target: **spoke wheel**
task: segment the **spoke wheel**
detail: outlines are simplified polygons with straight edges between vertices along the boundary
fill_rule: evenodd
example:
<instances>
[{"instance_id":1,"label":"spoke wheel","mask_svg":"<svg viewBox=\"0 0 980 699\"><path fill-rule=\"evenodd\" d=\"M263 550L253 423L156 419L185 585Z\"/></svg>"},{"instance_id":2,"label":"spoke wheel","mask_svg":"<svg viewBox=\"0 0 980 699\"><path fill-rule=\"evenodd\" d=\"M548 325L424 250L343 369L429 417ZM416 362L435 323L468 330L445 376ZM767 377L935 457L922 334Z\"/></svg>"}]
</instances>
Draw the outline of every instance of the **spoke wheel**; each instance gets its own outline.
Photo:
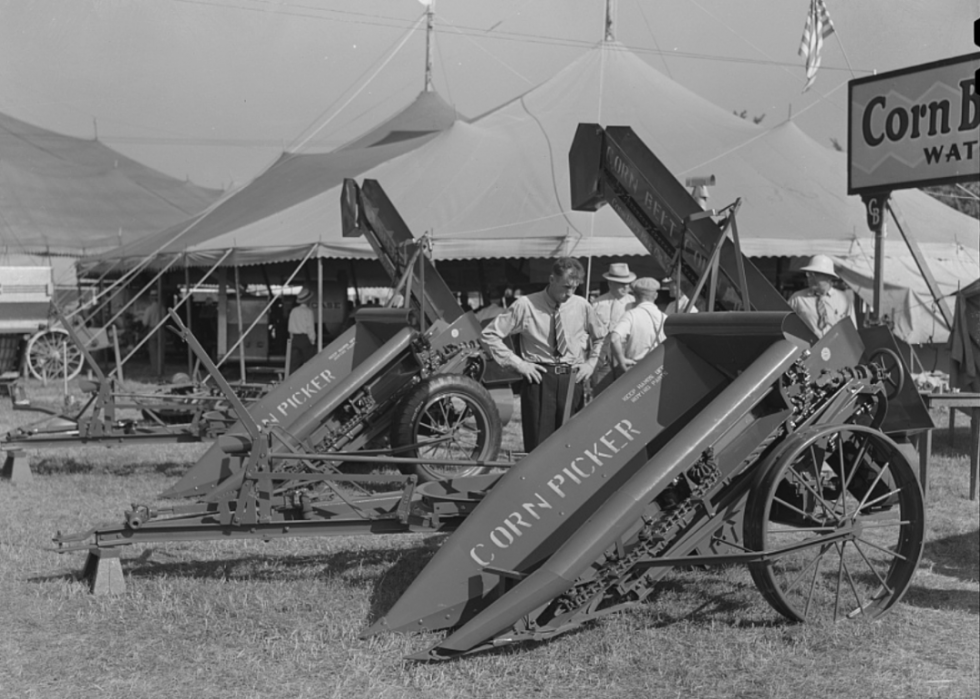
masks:
<instances>
[{"instance_id":1,"label":"spoke wheel","mask_svg":"<svg viewBox=\"0 0 980 699\"><path fill-rule=\"evenodd\" d=\"M502 438L501 421L491 395L481 384L466 376L450 374L434 376L421 383L398 407L394 416L391 443L395 449L412 446L404 451L398 451L397 455L423 459L494 460L498 455ZM402 470L417 474L422 481L439 480L490 473L490 468L475 466L452 466L420 463Z\"/></svg>"},{"instance_id":2,"label":"spoke wheel","mask_svg":"<svg viewBox=\"0 0 980 699\"><path fill-rule=\"evenodd\" d=\"M893 441L870 427L846 425L819 428L800 438L799 443L775 461L747 501L745 520L745 543L749 549L768 553L764 560L749 565L756 585L773 608L793 621L836 621L851 618L875 618L889 609L904 596L921 557L924 533L924 508L921 491L912 467Z\"/></svg>"},{"instance_id":3,"label":"spoke wheel","mask_svg":"<svg viewBox=\"0 0 980 699\"><path fill-rule=\"evenodd\" d=\"M26 351L28 368L32 375L44 381L67 378L75 378L80 372L84 363L82 352L76 347L64 329L50 329L39 332L30 338Z\"/></svg>"}]
</instances>

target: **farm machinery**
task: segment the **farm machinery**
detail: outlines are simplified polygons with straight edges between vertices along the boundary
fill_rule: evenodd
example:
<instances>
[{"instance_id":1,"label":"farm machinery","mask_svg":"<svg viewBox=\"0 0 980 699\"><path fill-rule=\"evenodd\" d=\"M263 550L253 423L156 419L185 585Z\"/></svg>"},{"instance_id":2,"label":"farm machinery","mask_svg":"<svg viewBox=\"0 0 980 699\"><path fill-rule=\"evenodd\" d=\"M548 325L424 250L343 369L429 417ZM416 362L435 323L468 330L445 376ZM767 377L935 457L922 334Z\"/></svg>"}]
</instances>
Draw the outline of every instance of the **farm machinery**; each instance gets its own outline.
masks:
<instances>
[{"instance_id":1,"label":"farm machinery","mask_svg":"<svg viewBox=\"0 0 980 699\"><path fill-rule=\"evenodd\" d=\"M32 404L17 385L12 391L14 409L44 413L44 418L0 437L0 447L8 450L72 445L209 441L231 429L232 434L248 432L236 415L227 396L231 391L243 405L255 404L262 421L289 432L295 444L309 450L357 449L386 432L400 418L392 413L409 391L433 374L458 374L459 378L429 382L420 392L444 393L447 401L456 400L458 391L466 395L458 401L480 403L481 426L491 430L490 441L481 446L481 457L486 457L500 441L500 427L492 416L510 417L510 377L486 359L478 345L479 323L465 316L456 299L425 254L427 239L415 241L376 183L365 186L380 199L360 225L355 209L361 194L355 183L349 182L349 235L365 234L402 297L410 299L402 308L360 309L356 325L343 332L314 359L291 373L276 389L263 384L217 382L218 370L197 344L198 362L210 368L206 381L193 381L185 374L151 392L126 392L113 376L106 376L89 352L84 333L55 311L72 354L91 367L96 376L79 382L88 399L77 405L52 407ZM168 495L190 496L203 494L226 476L230 459L219 447L211 449L188 477L168 491ZM411 419L404 418L400 433L392 436L400 445L413 441ZM174 313L168 321L188 342L189 331ZM338 404L321 401L337 387L348 392ZM434 341L433 349L418 349L423 344L446 331L446 338ZM489 390L474 380L485 375ZM430 471L420 466L423 479ZM381 216L395 217L382 224Z\"/></svg>"},{"instance_id":2,"label":"farm machinery","mask_svg":"<svg viewBox=\"0 0 980 699\"><path fill-rule=\"evenodd\" d=\"M209 440L222 433L233 420L228 401L219 387L192 380L187 374L176 374L171 382L148 391L126 391L115 377L105 373L91 353L101 347L93 344L87 327L75 325L52 303L57 320L56 330L48 330L50 356L64 354L72 364L72 373L60 377L64 382L77 375L83 365L90 367L92 378L78 378L78 385L87 397L79 403L66 401L64 405L33 404L22 383L14 381L8 389L14 410L40 413L43 417L27 425L16 428L0 437L0 448L11 451L21 449L100 444L104 445L197 442ZM240 400L251 402L269 390L265 384L238 383L228 387ZM52 358L46 366L58 364Z\"/></svg>"},{"instance_id":3,"label":"farm machinery","mask_svg":"<svg viewBox=\"0 0 980 699\"><path fill-rule=\"evenodd\" d=\"M247 434L219 439L218 448L234 463L194 468L170 494L198 494L198 500L163 512L134 506L124 524L54 539L62 550L89 547L89 562L123 544L183 539L417 532L450 534L394 605L363 633L446 631L441 641L411 657L421 660L440 660L523 641L545 640L649 599L671 567L743 564L770 606L791 621L873 619L897 604L910 584L922 551L925 514L921 491L908 457L908 434L933 427L917 393L911 392L890 335L842 322L818 340L739 250L735 205L719 212L705 212L629 128L582 124L570 151L572 207L591 212L608 203L643 242L664 272L675 271L693 298L707 299L708 312L671 316L666 323L666 340L516 464L492 461L494 450L471 449L468 458L429 458L429 468L445 467L444 478L419 483L420 451L456 423L459 409L447 406L441 424L420 421L402 455L341 451L365 432L329 442L319 455L309 448L343 432L327 425L299 438L283 434L272 412L240 409ZM408 473L349 475L341 467L356 460L393 464ZM349 487L369 481L395 483L390 491L353 495ZM365 190L345 189L345 199L359 198L358 220L371 219ZM444 333L415 348L413 356L431 357ZM329 395L330 406L346 401L349 393L337 387ZM452 348L450 363L467 355Z\"/></svg>"}]
</instances>

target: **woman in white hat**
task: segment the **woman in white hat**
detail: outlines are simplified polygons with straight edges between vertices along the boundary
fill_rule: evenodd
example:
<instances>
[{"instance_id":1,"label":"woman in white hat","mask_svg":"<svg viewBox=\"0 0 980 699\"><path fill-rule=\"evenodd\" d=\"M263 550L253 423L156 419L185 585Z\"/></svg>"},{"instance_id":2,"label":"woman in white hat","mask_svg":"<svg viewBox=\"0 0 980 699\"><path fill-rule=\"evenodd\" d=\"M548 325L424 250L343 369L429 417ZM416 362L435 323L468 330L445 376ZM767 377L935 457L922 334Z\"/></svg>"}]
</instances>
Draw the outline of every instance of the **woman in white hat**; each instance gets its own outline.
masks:
<instances>
[{"instance_id":1,"label":"woman in white hat","mask_svg":"<svg viewBox=\"0 0 980 699\"><path fill-rule=\"evenodd\" d=\"M291 343L289 372L293 373L315 355L316 331L313 311L308 304L314 295L311 290L304 288L296 298L296 303L290 312L288 320L288 330L290 334Z\"/></svg>"},{"instance_id":2,"label":"woman in white hat","mask_svg":"<svg viewBox=\"0 0 980 699\"><path fill-rule=\"evenodd\" d=\"M790 306L804 321L818 337L823 337L829 329L845 318L849 318L856 327L853 305L849 296L833 285L839 278L835 271L833 262L829 256L817 254L813 256L807 264L800 269L807 274L808 288L795 293L789 300Z\"/></svg>"}]
</instances>

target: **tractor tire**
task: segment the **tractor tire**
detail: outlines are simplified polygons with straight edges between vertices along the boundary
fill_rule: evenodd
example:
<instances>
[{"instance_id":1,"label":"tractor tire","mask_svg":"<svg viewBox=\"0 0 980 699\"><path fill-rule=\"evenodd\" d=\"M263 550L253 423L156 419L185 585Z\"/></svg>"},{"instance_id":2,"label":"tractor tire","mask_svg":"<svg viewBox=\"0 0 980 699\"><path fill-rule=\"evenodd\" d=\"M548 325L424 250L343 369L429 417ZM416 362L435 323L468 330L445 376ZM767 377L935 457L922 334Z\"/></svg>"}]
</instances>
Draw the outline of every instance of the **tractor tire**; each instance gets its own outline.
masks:
<instances>
[{"instance_id":1,"label":"tractor tire","mask_svg":"<svg viewBox=\"0 0 980 699\"><path fill-rule=\"evenodd\" d=\"M393 417L390 442L399 457L486 461L497 458L501 446L502 430L501 420L489 391L481 384L469 377L455 374L441 374L425 380L396 407ZM420 463L401 468L404 473L415 473L422 482L486 474L492 470L487 467Z\"/></svg>"}]
</instances>

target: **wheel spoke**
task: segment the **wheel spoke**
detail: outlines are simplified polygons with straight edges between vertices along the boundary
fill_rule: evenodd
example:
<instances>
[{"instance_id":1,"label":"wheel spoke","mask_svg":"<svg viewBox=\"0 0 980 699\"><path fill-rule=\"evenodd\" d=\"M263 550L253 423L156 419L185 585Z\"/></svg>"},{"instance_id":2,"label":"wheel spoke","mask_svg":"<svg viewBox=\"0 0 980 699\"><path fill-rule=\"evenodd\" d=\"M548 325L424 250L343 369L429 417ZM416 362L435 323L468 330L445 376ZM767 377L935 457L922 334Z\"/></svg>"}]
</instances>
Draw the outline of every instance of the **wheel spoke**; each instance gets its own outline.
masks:
<instances>
[{"instance_id":1,"label":"wheel spoke","mask_svg":"<svg viewBox=\"0 0 980 699\"><path fill-rule=\"evenodd\" d=\"M799 514L805 518L817 522L818 520L811 514L801 509L781 498L774 497L772 502L778 503L790 510Z\"/></svg>"},{"instance_id":2,"label":"wheel spoke","mask_svg":"<svg viewBox=\"0 0 980 699\"><path fill-rule=\"evenodd\" d=\"M844 499L854 477L865 458L870 442L870 435L864 433L862 443L852 466L851 471L847 475L846 482L842 477L842 485L840 499ZM843 458L843 449L841 455L842 463L840 468L844 469Z\"/></svg>"},{"instance_id":3,"label":"wheel spoke","mask_svg":"<svg viewBox=\"0 0 980 699\"><path fill-rule=\"evenodd\" d=\"M807 594L804 610L804 618L807 617L815 589L820 567L827 547L823 547L814 560L813 572Z\"/></svg>"},{"instance_id":4,"label":"wheel spoke","mask_svg":"<svg viewBox=\"0 0 980 699\"><path fill-rule=\"evenodd\" d=\"M806 576L812 566L814 569L813 574L815 578L820 566L820 562L830 544L825 544L816 553L802 568L797 576L788 583L785 587L785 592L792 592L796 587ZM811 586L812 589L812 581Z\"/></svg>"}]
</instances>

